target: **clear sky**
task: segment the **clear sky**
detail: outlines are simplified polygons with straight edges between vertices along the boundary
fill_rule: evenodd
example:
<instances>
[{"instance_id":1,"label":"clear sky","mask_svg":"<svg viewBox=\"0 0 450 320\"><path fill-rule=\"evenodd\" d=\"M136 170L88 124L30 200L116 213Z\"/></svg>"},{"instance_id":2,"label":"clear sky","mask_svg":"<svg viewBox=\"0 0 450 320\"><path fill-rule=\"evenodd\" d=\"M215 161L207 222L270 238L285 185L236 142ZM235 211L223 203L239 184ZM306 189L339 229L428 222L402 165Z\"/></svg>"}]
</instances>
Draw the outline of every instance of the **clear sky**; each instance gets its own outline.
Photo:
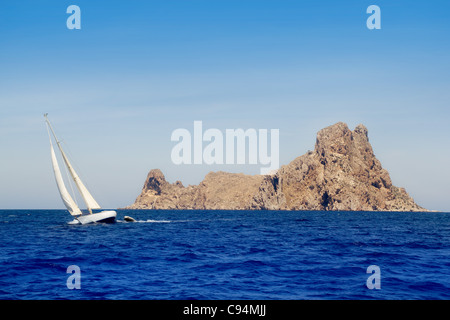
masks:
<instances>
[{"instance_id":1,"label":"clear sky","mask_svg":"<svg viewBox=\"0 0 450 320\"><path fill-rule=\"evenodd\" d=\"M193 131L193 121L202 120L204 128L258 128L280 130L280 165L286 164L313 148L317 130L340 121L346 122L352 130L359 123L366 125L375 154L390 174L394 185L404 187L418 204L430 209L450 211L450 36L449 1L383 1L215 0L105 1L63 0L43 1L1 0L0 5L0 208L62 208L52 172L47 133L42 115L46 112L93 195L104 208L116 208L132 204L140 192L148 171L160 167L169 182L180 180L186 185L199 183L210 170L218 170L258 174L260 165L174 165L169 155L175 143L170 141L171 132L179 127ZM68 30L66 8L73 3L81 8L81 30ZM372 4L381 7L381 30L368 30L366 8Z\"/></svg>"}]
</instances>

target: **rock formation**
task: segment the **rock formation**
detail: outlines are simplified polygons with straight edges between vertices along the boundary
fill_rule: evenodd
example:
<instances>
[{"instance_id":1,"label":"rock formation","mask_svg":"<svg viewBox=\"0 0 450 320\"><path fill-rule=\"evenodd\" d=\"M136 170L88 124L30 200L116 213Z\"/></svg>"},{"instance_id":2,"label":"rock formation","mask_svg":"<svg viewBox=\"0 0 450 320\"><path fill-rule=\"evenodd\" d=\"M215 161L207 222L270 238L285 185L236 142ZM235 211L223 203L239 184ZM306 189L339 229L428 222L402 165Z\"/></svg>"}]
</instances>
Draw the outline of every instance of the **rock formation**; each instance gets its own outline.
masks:
<instances>
[{"instance_id":1,"label":"rock formation","mask_svg":"<svg viewBox=\"0 0 450 320\"><path fill-rule=\"evenodd\" d=\"M404 189L393 186L388 172L382 168L380 161L376 158L369 142L367 128L360 124L352 132L345 123L339 122L318 132L314 151L310 151L282 167L273 175L249 175L221 172L210 172L199 185L184 187L179 180L172 184L166 181L162 172L158 169L150 170L141 193L133 204L126 209L216 209L239 210L346 210L369 211L428 211L417 205Z\"/></svg>"}]
</instances>

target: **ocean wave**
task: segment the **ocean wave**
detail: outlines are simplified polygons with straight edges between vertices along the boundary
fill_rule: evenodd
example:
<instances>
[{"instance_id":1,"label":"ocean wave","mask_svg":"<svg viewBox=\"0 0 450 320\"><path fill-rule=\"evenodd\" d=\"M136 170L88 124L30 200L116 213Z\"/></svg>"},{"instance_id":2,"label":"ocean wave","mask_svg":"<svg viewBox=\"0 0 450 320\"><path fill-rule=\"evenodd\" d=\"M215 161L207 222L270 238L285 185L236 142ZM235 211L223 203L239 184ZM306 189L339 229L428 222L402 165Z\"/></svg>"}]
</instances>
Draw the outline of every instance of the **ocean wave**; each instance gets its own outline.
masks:
<instances>
[{"instance_id":1,"label":"ocean wave","mask_svg":"<svg viewBox=\"0 0 450 320\"><path fill-rule=\"evenodd\" d=\"M115 222L122 223L170 223L174 221L166 220L158 220L148 219L146 220L137 220L133 222L126 221L122 220L118 220Z\"/></svg>"}]
</instances>

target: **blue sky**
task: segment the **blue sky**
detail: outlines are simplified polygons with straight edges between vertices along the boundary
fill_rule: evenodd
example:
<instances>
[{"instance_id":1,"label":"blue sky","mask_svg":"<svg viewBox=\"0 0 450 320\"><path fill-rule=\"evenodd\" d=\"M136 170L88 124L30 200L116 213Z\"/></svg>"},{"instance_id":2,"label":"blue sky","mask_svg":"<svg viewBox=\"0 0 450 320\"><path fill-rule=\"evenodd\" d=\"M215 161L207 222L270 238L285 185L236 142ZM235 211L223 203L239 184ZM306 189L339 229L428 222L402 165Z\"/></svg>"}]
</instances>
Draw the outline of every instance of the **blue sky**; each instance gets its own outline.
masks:
<instances>
[{"instance_id":1,"label":"blue sky","mask_svg":"<svg viewBox=\"0 0 450 320\"><path fill-rule=\"evenodd\" d=\"M179 179L186 185L199 183L211 169L256 174L261 166L239 166L175 165L171 162L170 153L174 143L170 141L171 132L178 128L192 129L194 120L202 120L204 128L275 128L280 130L280 164L285 164L314 147L317 130L340 121L346 122L352 130L359 122L365 124L376 155L390 174L394 184L404 188L425 208L450 211L450 125L450 26L448 1L287 1L283 0L85 1L18 1L0 1L0 208L62 208L52 173L47 135L42 114L46 112L96 199L105 207L116 208L131 204L140 192L148 170L159 167L171 183ZM72 3L81 7L81 30L68 30L66 8ZM376 3L381 9L381 30L368 30L366 7Z\"/></svg>"}]
</instances>

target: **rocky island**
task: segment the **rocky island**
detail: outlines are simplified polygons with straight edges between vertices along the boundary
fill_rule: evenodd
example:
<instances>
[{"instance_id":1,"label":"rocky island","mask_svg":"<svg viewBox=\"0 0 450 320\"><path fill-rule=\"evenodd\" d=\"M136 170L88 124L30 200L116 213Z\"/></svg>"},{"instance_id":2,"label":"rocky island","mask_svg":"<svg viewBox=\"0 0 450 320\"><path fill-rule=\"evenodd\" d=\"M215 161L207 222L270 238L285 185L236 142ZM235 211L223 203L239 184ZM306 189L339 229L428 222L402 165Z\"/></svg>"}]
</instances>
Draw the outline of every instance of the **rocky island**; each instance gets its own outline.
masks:
<instances>
[{"instance_id":1,"label":"rocky island","mask_svg":"<svg viewBox=\"0 0 450 320\"><path fill-rule=\"evenodd\" d=\"M209 172L200 184L186 187L179 181L172 183L167 182L162 172L158 169L150 170L141 193L133 204L125 209L176 209L239 210L341 210L364 211L428 211L415 203L405 190L393 185L388 172L382 168L380 161L376 158L369 142L367 128L360 123L352 132L345 123L340 122L318 131L314 150L296 158L290 163L281 167L277 172L270 175L246 175L241 173Z\"/></svg>"}]
</instances>

